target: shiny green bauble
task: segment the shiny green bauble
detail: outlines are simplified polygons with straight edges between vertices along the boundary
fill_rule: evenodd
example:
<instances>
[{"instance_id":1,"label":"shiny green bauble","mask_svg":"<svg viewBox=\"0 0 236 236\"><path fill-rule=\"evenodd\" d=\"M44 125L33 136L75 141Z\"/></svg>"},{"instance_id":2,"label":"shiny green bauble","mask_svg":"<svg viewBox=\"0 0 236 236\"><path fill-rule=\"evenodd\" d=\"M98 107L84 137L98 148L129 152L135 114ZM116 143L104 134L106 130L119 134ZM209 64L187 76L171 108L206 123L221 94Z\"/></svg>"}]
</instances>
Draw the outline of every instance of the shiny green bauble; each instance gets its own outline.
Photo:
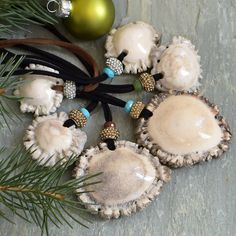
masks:
<instances>
[{"instance_id":1,"label":"shiny green bauble","mask_svg":"<svg viewBox=\"0 0 236 236\"><path fill-rule=\"evenodd\" d=\"M83 39L90 40L95 39L107 33L111 28L114 22L115 16L115 8L112 0L71 0L72 6L71 12L69 16L65 21L66 27L70 33L78 38Z\"/></svg>"}]
</instances>

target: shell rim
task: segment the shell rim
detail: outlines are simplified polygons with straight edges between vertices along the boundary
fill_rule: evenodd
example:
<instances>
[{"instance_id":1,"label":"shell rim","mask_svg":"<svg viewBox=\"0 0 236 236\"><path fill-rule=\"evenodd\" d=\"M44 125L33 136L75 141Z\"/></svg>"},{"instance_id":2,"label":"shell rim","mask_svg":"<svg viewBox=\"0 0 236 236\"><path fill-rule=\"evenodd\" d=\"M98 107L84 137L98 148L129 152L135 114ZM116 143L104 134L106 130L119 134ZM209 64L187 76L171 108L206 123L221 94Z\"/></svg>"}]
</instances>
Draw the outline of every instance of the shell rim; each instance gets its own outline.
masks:
<instances>
[{"instance_id":1,"label":"shell rim","mask_svg":"<svg viewBox=\"0 0 236 236\"><path fill-rule=\"evenodd\" d=\"M152 67L152 63L151 56L152 50L160 45L161 37L161 33L157 30L151 25L142 21L133 21L135 22L130 22L126 24L120 26L111 30L108 35L106 40L105 47L106 51L105 56L106 58L113 57L117 57L116 53L112 52L115 50L113 44L113 37L115 34L120 28L128 26L128 25L139 24L145 25L153 34L153 45L148 59L146 59L150 62L146 63L137 59L137 63L126 61L124 58L123 63L125 67L123 73L131 74L135 74L146 71L147 69Z\"/></svg>"},{"instance_id":2,"label":"shell rim","mask_svg":"<svg viewBox=\"0 0 236 236\"><path fill-rule=\"evenodd\" d=\"M143 193L141 197L123 204L111 205L106 205L98 203L89 193L77 193L78 200L83 203L88 210L92 213L100 216L105 219L118 218L121 216L127 216L140 210L144 208L155 199L155 198L161 191L162 187L164 183L170 180L171 171L168 167L161 165L158 158L154 156L145 148L138 146L138 144L127 141L116 141L115 143L117 148L121 148L123 147L128 148L136 153L143 155L148 158L151 162L156 171L156 176L153 182L148 189ZM106 143L101 143L95 147L92 147L84 151L77 163L74 172L74 178L80 178L86 176L88 173L89 164L91 159L95 157L98 154L105 152L109 150ZM80 189L79 191L84 191L86 189Z\"/></svg>"},{"instance_id":3,"label":"shell rim","mask_svg":"<svg viewBox=\"0 0 236 236\"><path fill-rule=\"evenodd\" d=\"M52 155L43 150L39 145L37 141L35 131L40 123L50 120L54 119L59 121L63 123L68 119L68 115L64 112L59 112L61 113L55 113L51 115L45 116L36 117L33 121L31 125L30 124L26 130L26 131L25 135L23 139L25 148L31 153L31 156L33 160L37 161L38 165L43 165L49 167L53 166L59 162L63 164L69 160L72 156L76 156L80 155L84 146L87 141L87 136L85 132L75 128L75 126L70 127L69 129L71 130L72 134L72 142L70 146L67 150L63 150L60 152L56 152ZM80 140L78 143L78 139Z\"/></svg>"},{"instance_id":4,"label":"shell rim","mask_svg":"<svg viewBox=\"0 0 236 236\"><path fill-rule=\"evenodd\" d=\"M63 93L59 91L53 90L55 91L55 93L51 100L52 104L51 107L47 107L47 105L37 105L29 104L27 100L23 99L20 102L20 109L22 113L32 113L36 116L43 115L48 115L51 113L56 112L56 110L60 107L63 100ZM41 79L42 80L51 81L52 85L57 85L57 81L58 82L63 85L64 81L61 79L50 76L44 75L40 79L38 75L25 75L20 78L20 81L25 81L26 84L28 79L29 84L31 81L29 80L37 80ZM37 68L46 71L53 71L53 72L58 74L59 72L48 67L41 66L36 64L39 68ZM20 87L20 86L14 90L13 94L17 96L21 96ZM51 87L47 88L52 90L52 88ZM31 68L26 67L27 70ZM30 64L33 65L35 64Z\"/></svg>"},{"instance_id":5,"label":"shell rim","mask_svg":"<svg viewBox=\"0 0 236 236\"><path fill-rule=\"evenodd\" d=\"M171 43L167 44L168 45L163 45L156 49L154 50L152 50L152 61L153 65L152 74L161 73L163 73L156 67L158 67L156 61L161 59L165 51L172 45L183 45L191 50L192 50L193 54L195 54L197 62L198 62L199 69L198 80L194 85L187 89L176 89L172 88L172 89L166 87L160 82L162 81L156 81L155 87L157 91L166 92L170 91L168 90L179 91L185 91L194 92L198 91L201 84L200 82L202 78L202 69L200 61L201 59L200 55L198 54L198 50L196 50L195 45L188 39L182 36L174 36L172 39ZM159 50L159 56L155 55L155 50L158 52Z\"/></svg>"},{"instance_id":6,"label":"shell rim","mask_svg":"<svg viewBox=\"0 0 236 236\"><path fill-rule=\"evenodd\" d=\"M136 130L136 135L137 143L143 146L149 150L153 155L158 157L161 163L168 166L173 168L177 168L185 166L190 166L198 163L204 161L209 161L217 158L221 156L225 152L229 149L229 146L232 135L230 131L230 127L229 126L224 119L223 116L219 115L219 110L217 106L209 101L207 98L201 95L197 92L182 92L170 91L170 93L162 93L153 97L147 106L147 110L148 109L153 112L154 110L158 108L161 103L166 99L171 96L185 95L189 95L195 97L199 99L207 105L212 111L218 124L222 131L223 135L221 142L216 146L212 148L207 151L199 153L198 152L194 152L187 154L183 155L177 154L173 154L163 150L158 144L152 141L152 139L148 133L148 122L150 118L148 120L140 119L138 122Z\"/></svg>"}]
</instances>

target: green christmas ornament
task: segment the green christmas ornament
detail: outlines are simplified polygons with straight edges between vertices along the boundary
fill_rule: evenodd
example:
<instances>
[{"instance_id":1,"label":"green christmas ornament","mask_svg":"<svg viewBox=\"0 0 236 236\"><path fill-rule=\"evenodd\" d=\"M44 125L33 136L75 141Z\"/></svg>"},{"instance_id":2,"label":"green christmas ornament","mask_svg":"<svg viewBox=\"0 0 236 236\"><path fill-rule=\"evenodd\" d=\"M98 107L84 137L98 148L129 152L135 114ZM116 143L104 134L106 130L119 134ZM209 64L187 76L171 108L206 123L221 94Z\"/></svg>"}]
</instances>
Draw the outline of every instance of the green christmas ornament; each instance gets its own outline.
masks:
<instances>
[{"instance_id":1,"label":"green christmas ornament","mask_svg":"<svg viewBox=\"0 0 236 236\"><path fill-rule=\"evenodd\" d=\"M64 22L69 32L76 37L81 39L92 40L100 37L107 33L111 28L114 22L115 16L115 8L112 0L50 0L47 5L48 11L56 13L60 18L65 18Z\"/></svg>"}]
</instances>

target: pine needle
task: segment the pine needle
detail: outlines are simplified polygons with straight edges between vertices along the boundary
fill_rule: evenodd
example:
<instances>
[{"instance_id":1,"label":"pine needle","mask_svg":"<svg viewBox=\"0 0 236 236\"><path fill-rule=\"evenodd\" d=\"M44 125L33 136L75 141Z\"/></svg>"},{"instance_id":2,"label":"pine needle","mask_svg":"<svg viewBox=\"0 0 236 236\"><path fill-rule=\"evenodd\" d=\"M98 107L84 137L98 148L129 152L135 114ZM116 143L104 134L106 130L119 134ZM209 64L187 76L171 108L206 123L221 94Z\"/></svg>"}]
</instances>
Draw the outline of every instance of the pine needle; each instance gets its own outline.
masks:
<instances>
[{"instance_id":1,"label":"pine needle","mask_svg":"<svg viewBox=\"0 0 236 236\"><path fill-rule=\"evenodd\" d=\"M88 211L82 207L76 202L71 200L72 196L81 188L85 185L80 183L86 179L87 178L68 180L70 181L62 183L56 180L61 179L65 171L65 166L68 167L76 160L76 157L71 157L67 164L61 165L60 161L52 168L47 168L44 166L40 166L30 158L30 153L19 147L9 153L3 149L0 150L0 205L2 205L11 212L28 222L34 223L41 228L42 235L44 234L49 235L49 223L53 224L57 227L66 224L70 227L72 227L69 219L85 227L88 227L87 223L89 222L83 214ZM0 218L4 218L5 220L9 220L7 214L2 211L0 214ZM72 210L76 209L76 215L68 209ZM87 179L92 179L91 175Z\"/></svg>"},{"instance_id":2,"label":"pine needle","mask_svg":"<svg viewBox=\"0 0 236 236\"><path fill-rule=\"evenodd\" d=\"M17 70L21 63L24 58L22 57L10 57L9 58L7 54L4 54L0 55L0 120L1 120L0 124L0 128L2 128L6 126L11 130L10 128L9 121L21 120L19 116L17 114L11 107L10 101L18 100L22 99L11 94L13 88L14 88L19 84L19 80L14 76L13 75L16 70ZM7 93L9 92L10 94Z\"/></svg>"},{"instance_id":3,"label":"pine needle","mask_svg":"<svg viewBox=\"0 0 236 236\"><path fill-rule=\"evenodd\" d=\"M49 24L53 25L57 23L57 20L41 5L39 0L1 0L0 3L0 33L3 33L10 34L14 32L14 29L19 29L25 31L26 31L26 26L30 24L31 23L40 25L44 25Z\"/></svg>"}]
</instances>

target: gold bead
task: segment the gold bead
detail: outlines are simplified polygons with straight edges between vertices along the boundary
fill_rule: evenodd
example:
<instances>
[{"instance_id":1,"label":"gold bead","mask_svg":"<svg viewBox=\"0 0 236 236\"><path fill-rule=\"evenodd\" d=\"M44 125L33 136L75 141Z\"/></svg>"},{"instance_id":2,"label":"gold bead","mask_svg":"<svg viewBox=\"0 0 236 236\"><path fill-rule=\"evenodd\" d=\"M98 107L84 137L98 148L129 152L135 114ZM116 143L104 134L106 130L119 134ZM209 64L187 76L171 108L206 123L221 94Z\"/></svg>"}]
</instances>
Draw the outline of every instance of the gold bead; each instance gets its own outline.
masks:
<instances>
[{"instance_id":1,"label":"gold bead","mask_svg":"<svg viewBox=\"0 0 236 236\"><path fill-rule=\"evenodd\" d=\"M87 120L87 119L81 111L77 110L72 110L69 115L69 118L74 121L77 127L82 128L86 126Z\"/></svg>"},{"instance_id":2,"label":"gold bead","mask_svg":"<svg viewBox=\"0 0 236 236\"><path fill-rule=\"evenodd\" d=\"M107 127L109 128L105 128L101 131L100 136L102 141L104 141L108 139L110 139L117 140L119 137L119 132L116 128L112 127Z\"/></svg>"},{"instance_id":3,"label":"gold bead","mask_svg":"<svg viewBox=\"0 0 236 236\"><path fill-rule=\"evenodd\" d=\"M132 107L130 112L130 116L134 119L138 119L141 113L145 107L145 106L146 105L141 102L138 102L134 103Z\"/></svg>"},{"instance_id":4,"label":"gold bead","mask_svg":"<svg viewBox=\"0 0 236 236\"><path fill-rule=\"evenodd\" d=\"M143 73L141 74L139 79L145 91L146 90L148 92L154 91L155 87L155 80L153 76L148 73Z\"/></svg>"}]
</instances>

